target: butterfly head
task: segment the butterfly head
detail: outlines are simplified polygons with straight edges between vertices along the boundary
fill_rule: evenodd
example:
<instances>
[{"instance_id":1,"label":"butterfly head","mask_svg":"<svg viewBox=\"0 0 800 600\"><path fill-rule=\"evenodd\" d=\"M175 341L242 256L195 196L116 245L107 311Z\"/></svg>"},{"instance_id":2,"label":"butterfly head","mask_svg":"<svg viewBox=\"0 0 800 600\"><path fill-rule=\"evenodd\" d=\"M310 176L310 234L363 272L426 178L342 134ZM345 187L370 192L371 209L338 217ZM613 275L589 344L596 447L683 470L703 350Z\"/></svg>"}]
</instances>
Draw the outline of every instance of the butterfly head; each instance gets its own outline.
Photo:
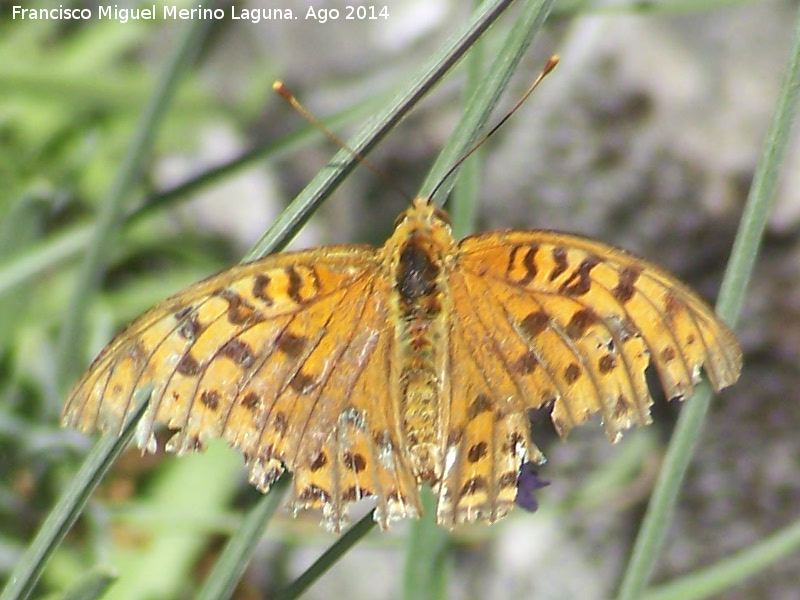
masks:
<instances>
[{"instance_id":1,"label":"butterfly head","mask_svg":"<svg viewBox=\"0 0 800 600\"><path fill-rule=\"evenodd\" d=\"M395 224L395 233L387 240L386 249L403 247L413 240L414 244L424 249L434 257L442 257L448 254L455 244L452 234L449 215L435 205L430 198L418 197L412 201L412 205L397 217Z\"/></svg>"}]
</instances>

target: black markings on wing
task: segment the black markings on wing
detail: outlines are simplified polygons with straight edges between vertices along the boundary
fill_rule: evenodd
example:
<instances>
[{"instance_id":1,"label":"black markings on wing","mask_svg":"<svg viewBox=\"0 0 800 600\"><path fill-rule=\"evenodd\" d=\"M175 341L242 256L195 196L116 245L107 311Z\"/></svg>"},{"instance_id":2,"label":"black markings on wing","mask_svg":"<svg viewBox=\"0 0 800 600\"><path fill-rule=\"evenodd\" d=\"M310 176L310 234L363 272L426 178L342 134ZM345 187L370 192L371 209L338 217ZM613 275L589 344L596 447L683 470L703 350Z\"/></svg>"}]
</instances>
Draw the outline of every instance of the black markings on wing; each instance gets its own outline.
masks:
<instances>
[{"instance_id":1,"label":"black markings on wing","mask_svg":"<svg viewBox=\"0 0 800 600\"><path fill-rule=\"evenodd\" d=\"M574 426L582 423L595 412L600 412L610 438L615 439L618 431L630 425L629 419L642 423L646 422L646 415L632 399L645 392L643 365L638 374L629 361L622 337L600 318L585 300L532 292L526 289L499 281L487 281L472 277L468 281L468 296L474 300L463 310L477 312L482 327L489 336L493 332L504 343L494 345L495 352L503 356L509 374L520 386L529 387L540 381L539 388L522 394L526 407L537 407L552 403L554 425L563 435ZM581 338L590 327L597 327L616 350L614 355L609 354L608 348L599 351L595 342ZM600 356L619 356L621 364L627 366L618 373L604 372L600 364ZM481 298L491 293L490 288L505 288L495 302L490 303L494 308L476 309Z\"/></svg>"},{"instance_id":2,"label":"black markings on wing","mask_svg":"<svg viewBox=\"0 0 800 600\"><path fill-rule=\"evenodd\" d=\"M483 519L492 522L499 520L512 508L516 495L516 473L530 446L520 389L507 373L504 357L497 352L495 335L461 319L463 315L453 314L450 327L449 363L458 366L452 370L451 393L449 400L449 429L445 437L443 474L438 486L437 523L449 528L459 523ZM451 291L458 285L451 276ZM462 298L456 293L453 298Z\"/></svg>"},{"instance_id":3,"label":"black markings on wing","mask_svg":"<svg viewBox=\"0 0 800 600\"><path fill-rule=\"evenodd\" d=\"M334 318L343 319L349 316L351 321L344 334L337 332L341 339L327 364L324 372L316 375L316 393L309 397L299 394L295 395L292 411L298 426L296 435L290 442L291 446L287 455L291 465L296 464L304 445L307 441L306 434L310 429L331 431L345 403L351 401L350 392L361 375L368 359L374 350L374 344L370 338L375 335L367 323L362 320L367 304L374 299L372 285L356 293L353 298L343 298L342 306L348 306L348 312L341 311L341 314L331 316L326 326L330 324L330 319ZM298 367L298 373L304 368L307 358ZM336 390L336 395L325 393L326 390ZM355 353L367 355L355 360ZM300 406L301 402L308 405L307 409ZM262 429L262 438L268 433ZM317 348L319 340L309 355ZM352 310L352 317L347 314ZM359 327L362 335L358 335Z\"/></svg>"},{"instance_id":4,"label":"black markings on wing","mask_svg":"<svg viewBox=\"0 0 800 600\"><path fill-rule=\"evenodd\" d=\"M337 294L354 285L374 269L374 252L354 247L330 258L308 253L287 254L234 268L194 285L156 307L135 321L103 350L74 389L64 409L63 423L89 431L99 428L105 431L118 431L130 407L131 398L136 390L151 381L156 385L146 416L137 432L137 442L153 451L152 429L155 422L166 423L177 429L188 429L196 411L213 416L213 424L225 425L231 401L230 386L205 385L204 376L209 366L220 360L228 361L230 372L245 378L267 359L261 353L272 344L266 353L267 358L277 350L298 350L297 339L283 336L290 321L308 308ZM291 305L284 302L277 307L270 286L274 277L283 278L286 293L302 301ZM181 435L174 449L190 450L203 445L195 430ZM230 332L228 339L209 345L208 329L222 323ZM182 397L177 391L189 388L170 384L176 375L194 384L190 397ZM266 342L263 346L244 336L254 327L260 327ZM326 269L326 293L320 293L320 282L314 262ZM313 278L304 287L294 266L307 261L302 269ZM233 289L240 282L250 286L247 298ZM260 403L257 395L247 398L252 410ZM171 414L171 406L188 406L187 411ZM210 302L216 302L220 305L211 311ZM289 354L282 354L286 362L292 362ZM204 426L212 421L198 421ZM164 393L172 389L169 399Z\"/></svg>"},{"instance_id":5,"label":"black markings on wing","mask_svg":"<svg viewBox=\"0 0 800 600\"><path fill-rule=\"evenodd\" d=\"M306 412L300 416L296 435L288 445L286 463L295 473L293 506L297 508L316 507L322 508L326 526L337 533L348 520L348 505L362 498L373 497L377 499L376 520L385 527L389 520L417 515L419 508L416 482L407 459L399 451L400 428L391 398L392 388L390 359L394 340L394 329L389 325L386 298L371 289L360 292L360 298L352 299L351 306L361 303L354 316L347 342L331 366Z\"/></svg>"},{"instance_id":6,"label":"black markings on wing","mask_svg":"<svg viewBox=\"0 0 800 600\"><path fill-rule=\"evenodd\" d=\"M716 390L735 382L741 367L741 355L733 335L693 292L657 268L620 250L575 236L542 232L509 232L502 244L488 236L471 237L461 243L461 264L472 276L468 278L472 301L455 308L465 318L476 318L487 331L497 330L508 371L523 383L539 378L543 396L525 396L532 404L546 402L547 385L554 385L554 423L564 434L571 426L586 419L591 412L600 411L610 438L633 422L648 423L651 399L642 374L649 358L655 364L668 397L684 397L692 392L702 365ZM570 394L581 388L580 406L588 414L574 414ZM481 307L487 297L499 298L502 314ZM558 357L572 356L568 364Z\"/></svg>"}]
</instances>

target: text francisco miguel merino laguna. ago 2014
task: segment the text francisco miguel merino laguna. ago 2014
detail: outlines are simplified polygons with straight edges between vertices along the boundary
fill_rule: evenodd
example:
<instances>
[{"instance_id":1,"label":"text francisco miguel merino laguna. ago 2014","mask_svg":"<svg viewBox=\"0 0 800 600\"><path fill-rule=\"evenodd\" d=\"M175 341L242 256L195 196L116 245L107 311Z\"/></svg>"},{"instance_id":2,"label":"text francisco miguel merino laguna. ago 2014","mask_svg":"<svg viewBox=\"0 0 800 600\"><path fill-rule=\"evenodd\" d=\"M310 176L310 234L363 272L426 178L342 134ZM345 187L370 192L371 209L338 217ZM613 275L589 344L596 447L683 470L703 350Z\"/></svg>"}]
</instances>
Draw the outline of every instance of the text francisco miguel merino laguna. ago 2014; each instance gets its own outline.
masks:
<instances>
[{"instance_id":1,"label":"text francisco miguel merino laguna. ago 2014","mask_svg":"<svg viewBox=\"0 0 800 600\"><path fill-rule=\"evenodd\" d=\"M220 8L210 9L198 4L196 8L180 8L174 5L158 7L154 4L146 8L121 8L116 5L101 5L95 8L72 8L61 5L57 8L28 8L17 5L12 6L12 19L45 20L114 20L124 24L129 20L181 20L210 19L221 20L228 16L233 20L245 20L255 23L265 20L278 20L313 19L320 22L337 19L341 17L345 19L372 20L388 18L388 8L377 6L346 6L341 12L336 9L320 9L309 6L305 14L296 14L289 8L256 8L252 9L230 6L230 12Z\"/></svg>"}]
</instances>

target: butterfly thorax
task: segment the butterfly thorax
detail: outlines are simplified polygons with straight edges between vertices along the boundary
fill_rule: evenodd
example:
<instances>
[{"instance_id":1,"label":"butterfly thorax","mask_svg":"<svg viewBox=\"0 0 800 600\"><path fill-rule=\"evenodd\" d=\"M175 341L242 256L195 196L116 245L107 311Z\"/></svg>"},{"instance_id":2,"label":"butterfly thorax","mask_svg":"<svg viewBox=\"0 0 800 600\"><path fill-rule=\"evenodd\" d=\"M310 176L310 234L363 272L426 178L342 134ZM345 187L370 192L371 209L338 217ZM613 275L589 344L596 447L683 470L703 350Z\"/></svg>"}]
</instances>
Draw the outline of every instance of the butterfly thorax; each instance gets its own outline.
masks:
<instances>
[{"instance_id":1,"label":"butterfly thorax","mask_svg":"<svg viewBox=\"0 0 800 600\"><path fill-rule=\"evenodd\" d=\"M418 198L402 217L395 232L383 249L391 258L389 275L393 281L391 306L394 316L398 372L400 385L399 410L400 422L414 471L419 480L435 483L441 476L441 443L443 416L441 399L444 380L447 340L448 291L446 281L446 257L451 256L455 244L448 223L441 218L441 213L425 200Z\"/></svg>"}]
</instances>

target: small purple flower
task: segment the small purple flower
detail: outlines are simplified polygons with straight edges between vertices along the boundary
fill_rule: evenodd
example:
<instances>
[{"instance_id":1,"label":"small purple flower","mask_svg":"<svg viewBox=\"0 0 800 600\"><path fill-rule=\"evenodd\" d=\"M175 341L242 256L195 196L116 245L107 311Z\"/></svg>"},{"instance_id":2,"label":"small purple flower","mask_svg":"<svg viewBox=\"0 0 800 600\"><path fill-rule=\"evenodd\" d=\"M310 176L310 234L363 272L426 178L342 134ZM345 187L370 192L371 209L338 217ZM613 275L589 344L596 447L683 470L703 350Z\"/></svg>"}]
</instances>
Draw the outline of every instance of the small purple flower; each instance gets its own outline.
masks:
<instances>
[{"instance_id":1,"label":"small purple flower","mask_svg":"<svg viewBox=\"0 0 800 600\"><path fill-rule=\"evenodd\" d=\"M527 511L534 512L538 509L538 503L535 497L536 491L551 484L550 482L539 478L536 468L537 464L530 462L525 462L520 467L517 483L517 496L515 502L516 504Z\"/></svg>"}]
</instances>

